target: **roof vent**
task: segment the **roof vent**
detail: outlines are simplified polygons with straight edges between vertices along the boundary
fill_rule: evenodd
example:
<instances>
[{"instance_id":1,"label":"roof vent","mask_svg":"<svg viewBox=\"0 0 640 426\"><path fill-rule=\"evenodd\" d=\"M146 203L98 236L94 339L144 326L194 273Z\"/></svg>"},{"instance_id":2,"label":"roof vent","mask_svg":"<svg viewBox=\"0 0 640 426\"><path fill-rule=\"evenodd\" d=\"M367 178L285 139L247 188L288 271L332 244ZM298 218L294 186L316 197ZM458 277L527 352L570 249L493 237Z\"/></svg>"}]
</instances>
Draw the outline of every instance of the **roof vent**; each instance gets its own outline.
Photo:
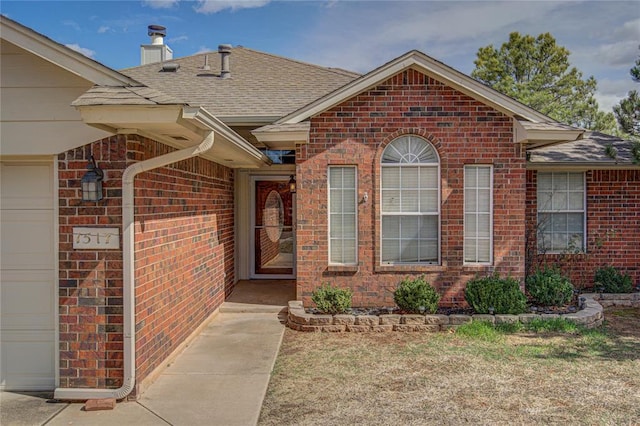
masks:
<instances>
[{"instance_id":1,"label":"roof vent","mask_svg":"<svg viewBox=\"0 0 640 426\"><path fill-rule=\"evenodd\" d=\"M161 71L164 72L177 72L180 66L178 63L164 63L163 62Z\"/></svg>"},{"instance_id":2,"label":"roof vent","mask_svg":"<svg viewBox=\"0 0 640 426\"><path fill-rule=\"evenodd\" d=\"M159 25L148 25L148 34L151 38L151 45L160 45L164 44L163 40L166 35L166 27Z\"/></svg>"},{"instance_id":3,"label":"roof vent","mask_svg":"<svg viewBox=\"0 0 640 426\"><path fill-rule=\"evenodd\" d=\"M205 55L204 60L204 65L201 69L207 71L211 69L209 65L208 55Z\"/></svg>"},{"instance_id":4,"label":"roof vent","mask_svg":"<svg viewBox=\"0 0 640 426\"><path fill-rule=\"evenodd\" d=\"M173 52L171 48L164 44L164 38L166 35L166 27L159 25L148 25L148 34L151 38L151 44L141 45L141 65L144 65L157 62L163 62L172 59Z\"/></svg>"},{"instance_id":5,"label":"roof vent","mask_svg":"<svg viewBox=\"0 0 640 426\"><path fill-rule=\"evenodd\" d=\"M232 46L229 44L222 44L217 47L221 57L221 71L220 76L223 80L231 77L229 62L229 58L231 54Z\"/></svg>"}]
</instances>

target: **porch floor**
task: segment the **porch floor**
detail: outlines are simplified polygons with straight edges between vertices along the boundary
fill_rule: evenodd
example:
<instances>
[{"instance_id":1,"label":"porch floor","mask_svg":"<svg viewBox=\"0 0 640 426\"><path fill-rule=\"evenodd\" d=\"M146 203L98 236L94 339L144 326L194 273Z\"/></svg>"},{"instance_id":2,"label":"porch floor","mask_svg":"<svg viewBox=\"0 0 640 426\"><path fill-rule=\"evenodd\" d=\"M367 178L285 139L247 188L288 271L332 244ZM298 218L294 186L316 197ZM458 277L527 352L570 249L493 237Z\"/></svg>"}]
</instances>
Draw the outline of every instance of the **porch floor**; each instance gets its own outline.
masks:
<instances>
[{"instance_id":1,"label":"porch floor","mask_svg":"<svg viewBox=\"0 0 640 426\"><path fill-rule=\"evenodd\" d=\"M296 280L242 280L237 283L235 288L229 297L220 308L220 312L233 313L251 312L254 313L269 313L273 312L278 313L286 312L288 301L296 299Z\"/></svg>"}]
</instances>

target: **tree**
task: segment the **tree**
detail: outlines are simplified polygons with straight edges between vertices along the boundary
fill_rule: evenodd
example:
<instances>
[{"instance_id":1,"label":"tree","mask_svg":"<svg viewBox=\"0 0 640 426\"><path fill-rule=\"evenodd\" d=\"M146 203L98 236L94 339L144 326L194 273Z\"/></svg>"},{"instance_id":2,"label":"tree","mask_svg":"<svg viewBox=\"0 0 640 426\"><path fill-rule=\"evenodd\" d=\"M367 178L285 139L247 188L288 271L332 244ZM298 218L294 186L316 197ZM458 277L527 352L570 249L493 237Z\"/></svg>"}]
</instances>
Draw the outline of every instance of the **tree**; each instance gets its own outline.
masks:
<instances>
[{"instance_id":1,"label":"tree","mask_svg":"<svg viewBox=\"0 0 640 426\"><path fill-rule=\"evenodd\" d=\"M618 123L623 132L632 140L632 145L631 149L632 161L636 164L640 164L640 96L636 90L628 91L628 96L620 101L618 105L614 106L613 110ZM631 68L630 73L632 78L635 82L640 83L640 58L635 61L635 65Z\"/></svg>"},{"instance_id":2,"label":"tree","mask_svg":"<svg viewBox=\"0 0 640 426\"><path fill-rule=\"evenodd\" d=\"M631 136L640 137L640 96L636 90L628 91L628 96L620 101L618 105L614 106L613 110L618 123L623 132ZM635 65L631 68L630 73L632 78L635 82L640 83L640 58L635 61Z\"/></svg>"},{"instance_id":3,"label":"tree","mask_svg":"<svg viewBox=\"0 0 640 426\"><path fill-rule=\"evenodd\" d=\"M593 76L583 80L582 73L576 68L570 66L569 57L570 52L566 48L557 45L553 36L548 32L535 37L512 32L509 36L509 40L498 49L491 45L479 48L475 62L476 68L471 72L472 77L560 122L576 126L610 133L616 129L614 114L600 111L594 96L597 84Z\"/></svg>"}]
</instances>

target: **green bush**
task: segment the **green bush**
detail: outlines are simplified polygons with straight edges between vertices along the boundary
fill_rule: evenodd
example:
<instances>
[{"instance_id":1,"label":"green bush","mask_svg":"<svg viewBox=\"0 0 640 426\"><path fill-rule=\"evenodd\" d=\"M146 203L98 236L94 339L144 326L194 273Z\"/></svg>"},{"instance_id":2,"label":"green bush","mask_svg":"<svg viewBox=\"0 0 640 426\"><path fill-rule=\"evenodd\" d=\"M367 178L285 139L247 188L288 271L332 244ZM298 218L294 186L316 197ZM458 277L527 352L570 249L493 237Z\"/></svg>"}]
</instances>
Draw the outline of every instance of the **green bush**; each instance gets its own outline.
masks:
<instances>
[{"instance_id":1,"label":"green bush","mask_svg":"<svg viewBox=\"0 0 640 426\"><path fill-rule=\"evenodd\" d=\"M558 269L551 267L545 267L544 269L538 270L533 274L527 277L526 282L526 289L534 302L546 306L563 306L570 302L573 296L573 286L568 278L562 275Z\"/></svg>"},{"instance_id":2,"label":"green bush","mask_svg":"<svg viewBox=\"0 0 640 426\"><path fill-rule=\"evenodd\" d=\"M352 292L350 288L343 289L331 286L327 283L313 291L312 296L312 300L316 305L317 309L323 313L330 314L337 314L346 313L351 308L352 300Z\"/></svg>"},{"instance_id":3,"label":"green bush","mask_svg":"<svg viewBox=\"0 0 640 426\"><path fill-rule=\"evenodd\" d=\"M440 296L433 287L425 280L424 276L414 279L406 278L402 280L394 292L394 300L400 309L408 312L419 313L422 307L424 307L424 312L431 313L435 313L438 307Z\"/></svg>"},{"instance_id":4,"label":"green bush","mask_svg":"<svg viewBox=\"0 0 640 426\"><path fill-rule=\"evenodd\" d=\"M483 278L478 277L468 282L465 291L465 299L470 306L479 314L486 314L492 311L496 314L519 314L526 311L527 299L520 289L519 282L512 278L502 278L497 274Z\"/></svg>"},{"instance_id":5,"label":"green bush","mask_svg":"<svg viewBox=\"0 0 640 426\"><path fill-rule=\"evenodd\" d=\"M595 277L594 279L596 287L602 288L604 293L630 293L632 290L632 281L630 275L622 275L614 266L607 266L598 269L595 273Z\"/></svg>"}]
</instances>

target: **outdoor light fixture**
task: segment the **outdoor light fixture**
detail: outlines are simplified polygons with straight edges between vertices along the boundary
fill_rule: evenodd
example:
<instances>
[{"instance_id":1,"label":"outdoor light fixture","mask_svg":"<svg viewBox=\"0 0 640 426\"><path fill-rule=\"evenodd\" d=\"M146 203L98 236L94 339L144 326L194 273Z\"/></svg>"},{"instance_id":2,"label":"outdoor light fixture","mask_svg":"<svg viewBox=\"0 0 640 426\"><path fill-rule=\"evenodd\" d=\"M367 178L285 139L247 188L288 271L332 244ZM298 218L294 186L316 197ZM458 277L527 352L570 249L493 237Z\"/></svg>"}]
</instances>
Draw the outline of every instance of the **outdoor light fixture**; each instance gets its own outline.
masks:
<instances>
[{"instance_id":1,"label":"outdoor light fixture","mask_svg":"<svg viewBox=\"0 0 640 426\"><path fill-rule=\"evenodd\" d=\"M296 181L294 177L294 175L291 175L288 183L290 192L291 193L293 194L296 193Z\"/></svg>"},{"instance_id":2,"label":"outdoor light fixture","mask_svg":"<svg viewBox=\"0 0 640 426\"><path fill-rule=\"evenodd\" d=\"M95 202L100 200L103 198L102 183L104 176L103 171L96 165L94 157L92 155L87 166L87 171L81 180L82 194L82 200Z\"/></svg>"}]
</instances>

